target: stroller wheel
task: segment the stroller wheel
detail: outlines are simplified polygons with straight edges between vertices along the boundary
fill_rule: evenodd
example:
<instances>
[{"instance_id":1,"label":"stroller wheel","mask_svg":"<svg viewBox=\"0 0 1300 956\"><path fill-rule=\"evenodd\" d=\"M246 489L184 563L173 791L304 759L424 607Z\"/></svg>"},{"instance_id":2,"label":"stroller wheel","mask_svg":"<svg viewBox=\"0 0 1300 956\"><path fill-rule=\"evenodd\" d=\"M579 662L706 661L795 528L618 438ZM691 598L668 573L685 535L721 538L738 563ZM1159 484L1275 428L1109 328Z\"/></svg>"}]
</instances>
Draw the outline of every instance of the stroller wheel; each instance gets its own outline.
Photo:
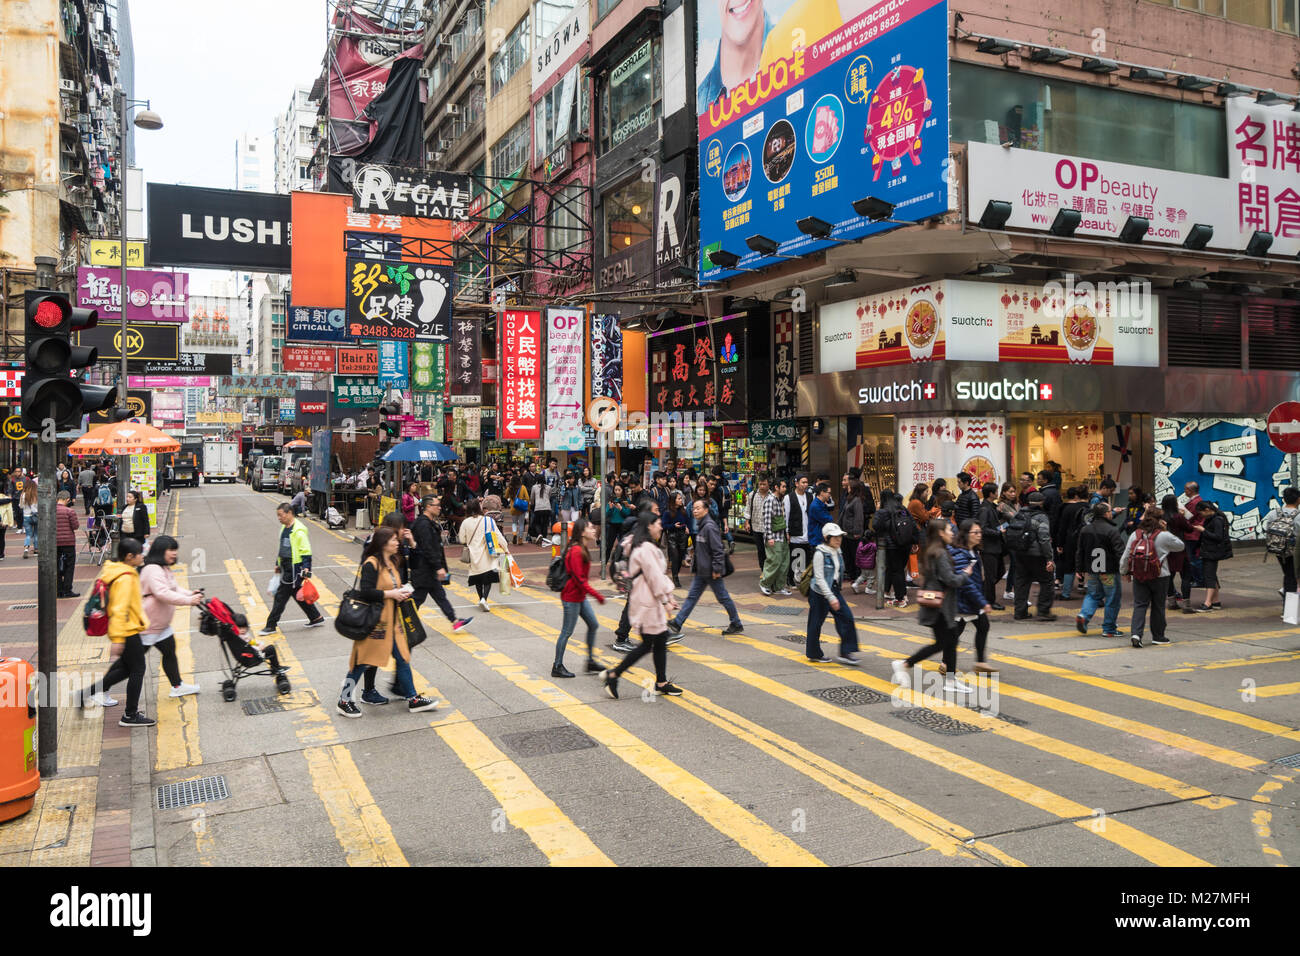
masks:
<instances>
[{"instance_id":1,"label":"stroller wheel","mask_svg":"<svg viewBox=\"0 0 1300 956\"><path fill-rule=\"evenodd\" d=\"M285 675L281 674L276 677L275 681L277 692L283 695L290 693L291 687L289 679Z\"/></svg>"},{"instance_id":2,"label":"stroller wheel","mask_svg":"<svg viewBox=\"0 0 1300 956\"><path fill-rule=\"evenodd\" d=\"M225 680L221 686L221 693L223 701L231 702L236 699L237 694L235 682L231 680Z\"/></svg>"}]
</instances>

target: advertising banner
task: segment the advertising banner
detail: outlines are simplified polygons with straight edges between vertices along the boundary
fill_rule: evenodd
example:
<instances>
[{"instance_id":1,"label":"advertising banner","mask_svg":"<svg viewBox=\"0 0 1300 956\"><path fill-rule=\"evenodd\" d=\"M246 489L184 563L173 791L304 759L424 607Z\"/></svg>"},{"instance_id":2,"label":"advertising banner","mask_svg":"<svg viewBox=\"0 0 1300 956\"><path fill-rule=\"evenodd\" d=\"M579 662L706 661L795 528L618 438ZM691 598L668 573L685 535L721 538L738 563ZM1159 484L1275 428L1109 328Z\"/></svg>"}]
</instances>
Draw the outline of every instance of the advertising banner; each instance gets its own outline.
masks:
<instances>
[{"instance_id":1,"label":"advertising banner","mask_svg":"<svg viewBox=\"0 0 1300 956\"><path fill-rule=\"evenodd\" d=\"M899 417L896 441L899 488L909 488L920 482L930 484L940 476L955 484L955 476L962 470L974 475L976 487L990 481L999 484L1006 480L1007 430L1005 418L970 418L958 416Z\"/></svg>"},{"instance_id":2,"label":"advertising banner","mask_svg":"<svg viewBox=\"0 0 1300 956\"><path fill-rule=\"evenodd\" d=\"M231 315L220 305L214 306L211 311L203 304L197 304L198 297L192 297L190 305L190 322L181 327L181 347L183 351L233 355L246 354L238 332L242 308L235 312L235 326L232 330Z\"/></svg>"},{"instance_id":3,"label":"advertising banner","mask_svg":"<svg viewBox=\"0 0 1300 956\"><path fill-rule=\"evenodd\" d=\"M354 120L361 118L366 107L385 90L394 60L405 57L419 58L423 50L418 34L405 36L388 30L371 20L354 12L341 13L340 25L345 27L347 32L341 35L330 65L330 114L332 118Z\"/></svg>"},{"instance_id":4,"label":"advertising banner","mask_svg":"<svg viewBox=\"0 0 1300 956\"><path fill-rule=\"evenodd\" d=\"M151 527L156 527L156 507L158 470L157 463L157 456L152 454L130 456L129 474L132 488L143 494Z\"/></svg>"},{"instance_id":5,"label":"advertising banner","mask_svg":"<svg viewBox=\"0 0 1300 956\"><path fill-rule=\"evenodd\" d=\"M797 400L797 372L794 330L794 313L786 311L773 313L772 410L773 416L778 419L792 419L796 416Z\"/></svg>"},{"instance_id":6,"label":"advertising banner","mask_svg":"<svg viewBox=\"0 0 1300 956\"><path fill-rule=\"evenodd\" d=\"M438 172L406 167L359 163L354 166L353 182L354 209L360 212L425 218L466 219L470 196L469 178L466 174Z\"/></svg>"},{"instance_id":7,"label":"advertising banner","mask_svg":"<svg viewBox=\"0 0 1300 956\"><path fill-rule=\"evenodd\" d=\"M179 326L173 323L153 325L141 324L128 324L126 331L126 352L129 363L135 361L176 361L180 353L179 342ZM121 360L123 336L119 324L109 323L76 332L78 345L97 347L100 362L107 360ZM129 366L128 371L136 370Z\"/></svg>"},{"instance_id":8,"label":"advertising banner","mask_svg":"<svg viewBox=\"0 0 1300 956\"><path fill-rule=\"evenodd\" d=\"M423 391L417 390L412 392L413 417L417 421L428 422L429 430L427 437L435 441L445 441L445 400L441 391Z\"/></svg>"},{"instance_id":9,"label":"advertising banner","mask_svg":"<svg viewBox=\"0 0 1300 956\"><path fill-rule=\"evenodd\" d=\"M378 346L378 377L380 382L394 388L404 389L408 387L408 348L406 342L381 342Z\"/></svg>"},{"instance_id":10,"label":"advertising banner","mask_svg":"<svg viewBox=\"0 0 1300 956\"><path fill-rule=\"evenodd\" d=\"M590 34L590 3L586 0L577 0L566 14L563 22L545 41L536 44L532 52L532 92L537 93L545 82L575 53L583 47Z\"/></svg>"},{"instance_id":11,"label":"advertising banner","mask_svg":"<svg viewBox=\"0 0 1300 956\"><path fill-rule=\"evenodd\" d=\"M349 257L347 261L347 277L346 320L348 335L354 338L388 338L412 341L446 341L450 324L453 274L450 268L435 265Z\"/></svg>"},{"instance_id":12,"label":"advertising banner","mask_svg":"<svg viewBox=\"0 0 1300 956\"><path fill-rule=\"evenodd\" d=\"M541 438L540 348L542 318L540 312L508 310L501 314L499 321L499 333L501 345L501 399L502 421L499 433L505 440L535 440Z\"/></svg>"},{"instance_id":13,"label":"advertising banner","mask_svg":"<svg viewBox=\"0 0 1300 956\"><path fill-rule=\"evenodd\" d=\"M414 343L411 347L411 358L413 369L411 387L415 391L436 389L441 394L445 388L445 374L447 345L437 343Z\"/></svg>"},{"instance_id":14,"label":"advertising banner","mask_svg":"<svg viewBox=\"0 0 1300 956\"><path fill-rule=\"evenodd\" d=\"M336 359L337 369L340 374L359 376L378 376L378 352L376 348L344 348L337 350Z\"/></svg>"},{"instance_id":15,"label":"advertising banner","mask_svg":"<svg viewBox=\"0 0 1300 956\"><path fill-rule=\"evenodd\" d=\"M306 427L324 427L327 423L328 405L330 393L324 390L310 390L300 389L296 391L295 402L295 424Z\"/></svg>"},{"instance_id":16,"label":"advertising banner","mask_svg":"<svg viewBox=\"0 0 1300 956\"><path fill-rule=\"evenodd\" d=\"M1228 96L1224 101L1227 134L1228 168L1242 171L1233 183L1235 229L1223 238L1225 246L1243 250L1256 230L1269 231L1275 238L1269 254L1293 256L1300 252L1300 116L1290 104L1261 105L1252 96Z\"/></svg>"},{"instance_id":17,"label":"advertising banner","mask_svg":"<svg viewBox=\"0 0 1300 956\"><path fill-rule=\"evenodd\" d=\"M289 272L291 228L290 199L288 195L151 183L147 186L150 261L153 266L165 265L241 269L258 272Z\"/></svg>"},{"instance_id":18,"label":"advertising banner","mask_svg":"<svg viewBox=\"0 0 1300 956\"><path fill-rule=\"evenodd\" d=\"M350 340L347 330L344 310L319 308L292 303L287 307L286 326L286 338L290 341L321 342L346 342Z\"/></svg>"},{"instance_id":19,"label":"advertising banner","mask_svg":"<svg viewBox=\"0 0 1300 956\"><path fill-rule=\"evenodd\" d=\"M282 350L282 367L287 372L335 372L335 349L328 347L300 346L285 345Z\"/></svg>"},{"instance_id":20,"label":"advertising banner","mask_svg":"<svg viewBox=\"0 0 1300 956\"><path fill-rule=\"evenodd\" d=\"M282 375L238 375L219 378L217 384L218 397L293 398L297 385L297 379Z\"/></svg>"},{"instance_id":21,"label":"advertising banner","mask_svg":"<svg viewBox=\"0 0 1300 956\"><path fill-rule=\"evenodd\" d=\"M188 351L181 351L176 360L151 360L140 362L129 362L130 371L149 375L215 376L230 375L233 370L232 356L227 354L213 354ZM191 381L190 385L197 384Z\"/></svg>"},{"instance_id":22,"label":"advertising banner","mask_svg":"<svg viewBox=\"0 0 1300 956\"><path fill-rule=\"evenodd\" d=\"M127 280L129 299L127 310L128 321L186 322L189 318L186 305L188 282L188 273L127 269ZM121 268L102 268L82 265L78 270L76 305L80 308L97 309L101 323L112 320L121 321Z\"/></svg>"},{"instance_id":23,"label":"advertising banner","mask_svg":"<svg viewBox=\"0 0 1300 956\"><path fill-rule=\"evenodd\" d=\"M385 390L375 377L352 376L336 374L332 376L332 401L334 406L341 408L377 408L382 402Z\"/></svg>"},{"instance_id":24,"label":"advertising banner","mask_svg":"<svg viewBox=\"0 0 1300 956\"><path fill-rule=\"evenodd\" d=\"M1068 277L1067 281L1028 286L958 280L944 280L822 306L820 314L821 369L822 373L940 360L1052 362L1073 364L1155 367L1159 364L1159 317L1156 297L1140 283L1093 283Z\"/></svg>"},{"instance_id":25,"label":"advertising banner","mask_svg":"<svg viewBox=\"0 0 1300 956\"><path fill-rule=\"evenodd\" d=\"M651 387L649 401L653 411L703 413L709 421L745 421L748 417L744 357L747 347L743 317L726 317L722 319L650 338Z\"/></svg>"},{"instance_id":26,"label":"advertising banner","mask_svg":"<svg viewBox=\"0 0 1300 956\"><path fill-rule=\"evenodd\" d=\"M449 397L451 405L466 404L479 404L481 400L481 380L482 354L479 319L459 318L453 324L449 363L450 391Z\"/></svg>"},{"instance_id":27,"label":"advertising banner","mask_svg":"<svg viewBox=\"0 0 1300 956\"><path fill-rule=\"evenodd\" d=\"M771 0L744 8L739 17L723 4L730 25L722 30L718 5L699 3L698 90L701 280L715 280L734 273L714 264L708 254L721 249L740 256L740 267L755 268L781 261L774 256L747 250L746 237L762 234L778 243L780 255L805 255L833 244L799 232L795 221L810 215L828 222L832 239L846 242L894 227L855 212L853 202L871 197L889 204L888 219L918 221L948 212L948 14L946 0L889 0L866 9L866 4ZM738 31L764 30L761 54L747 40L733 39ZM745 79L723 78L722 63Z\"/></svg>"},{"instance_id":28,"label":"advertising banner","mask_svg":"<svg viewBox=\"0 0 1300 956\"><path fill-rule=\"evenodd\" d=\"M150 417L151 423L157 425L162 422L171 423L183 423L185 419L184 408L184 393L177 391L153 391L152 406Z\"/></svg>"},{"instance_id":29,"label":"advertising banner","mask_svg":"<svg viewBox=\"0 0 1300 956\"><path fill-rule=\"evenodd\" d=\"M88 264L92 266L121 266L121 244L119 240L111 239L95 239L90 239ZM146 243L142 241L127 241L127 268L140 268L146 264Z\"/></svg>"},{"instance_id":30,"label":"advertising banner","mask_svg":"<svg viewBox=\"0 0 1300 956\"><path fill-rule=\"evenodd\" d=\"M129 375L128 380L128 387L135 388L158 389L163 388L204 388L213 387L213 379L209 377L194 377L159 375Z\"/></svg>"},{"instance_id":31,"label":"advertising banner","mask_svg":"<svg viewBox=\"0 0 1300 956\"><path fill-rule=\"evenodd\" d=\"M585 309L548 307L545 311L546 336L546 426L543 443L544 450L561 450L580 451L585 447L582 430L583 421Z\"/></svg>"},{"instance_id":32,"label":"advertising banner","mask_svg":"<svg viewBox=\"0 0 1300 956\"><path fill-rule=\"evenodd\" d=\"M623 400L623 336L617 315L606 314L593 316L591 335L591 397L607 397L617 403Z\"/></svg>"}]
</instances>

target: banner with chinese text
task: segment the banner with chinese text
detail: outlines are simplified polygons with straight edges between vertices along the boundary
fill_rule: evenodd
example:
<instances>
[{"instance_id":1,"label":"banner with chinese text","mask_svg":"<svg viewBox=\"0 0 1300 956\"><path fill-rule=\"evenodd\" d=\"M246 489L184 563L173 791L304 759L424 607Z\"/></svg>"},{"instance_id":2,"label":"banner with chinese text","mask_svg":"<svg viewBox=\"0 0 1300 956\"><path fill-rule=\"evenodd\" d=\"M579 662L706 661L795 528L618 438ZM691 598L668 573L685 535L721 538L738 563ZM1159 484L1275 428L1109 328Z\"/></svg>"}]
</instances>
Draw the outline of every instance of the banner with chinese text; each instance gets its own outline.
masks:
<instances>
[{"instance_id":1,"label":"banner with chinese text","mask_svg":"<svg viewBox=\"0 0 1300 956\"><path fill-rule=\"evenodd\" d=\"M538 311L508 310L501 314L498 325L501 351L500 380L501 423L497 433L505 440L535 440L541 438L540 346L541 334L541 315Z\"/></svg>"},{"instance_id":2,"label":"banner with chinese text","mask_svg":"<svg viewBox=\"0 0 1300 956\"><path fill-rule=\"evenodd\" d=\"M409 341L446 341L451 317L453 272L447 267L421 263L347 257L346 320L348 334L353 338L399 339Z\"/></svg>"},{"instance_id":3,"label":"banner with chinese text","mask_svg":"<svg viewBox=\"0 0 1300 956\"><path fill-rule=\"evenodd\" d=\"M218 377L217 391L218 397L226 397L293 398L297 387L297 379L291 376L255 375L240 375Z\"/></svg>"},{"instance_id":4,"label":"banner with chinese text","mask_svg":"<svg viewBox=\"0 0 1300 956\"><path fill-rule=\"evenodd\" d=\"M582 406L583 388L585 313L584 308L566 308L550 307L545 310L546 328L546 426L543 444L545 450L581 451L585 446L582 429L584 419Z\"/></svg>"},{"instance_id":5,"label":"banner with chinese text","mask_svg":"<svg viewBox=\"0 0 1300 956\"><path fill-rule=\"evenodd\" d=\"M1300 252L1300 116L1289 102L1273 105L1261 105L1251 96L1230 96L1223 100L1228 138L1228 168L1242 171L1235 181L1237 229L1230 244L1243 250L1256 230L1270 232L1275 238L1269 254L1293 256Z\"/></svg>"},{"instance_id":6,"label":"banner with chinese text","mask_svg":"<svg viewBox=\"0 0 1300 956\"><path fill-rule=\"evenodd\" d=\"M306 346L295 346L285 345L282 350L282 366L286 372L335 372L335 349L328 347Z\"/></svg>"},{"instance_id":7,"label":"banner with chinese text","mask_svg":"<svg viewBox=\"0 0 1300 956\"><path fill-rule=\"evenodd\" d=\"M481 386L482 355L479 320L461 317L452 322L452 337L450 345L449 374L450 378L450 404L455 405L478 405L481 401Z\"/></svg>"},{"instance_id":8,"label":"banner with chinese text","mask_svg":"<svg viewBox=\"0 0 1300 956\"><path fill-rule=\"evenodd\" d=\"M378 346L378 377L380 382L395 388L406 389L408 379L408 355L406 342L380 342Z\"/></svg>"},{"instance_id":9,"label":"banner with chinese text","mask_svg":"<svg viewBox=\"0 0 1300 956\"><path fill-rule=\"evenodd\" d=\"M332 376L332 401L335 407L358 408L377 408L382 402L385 389L374 377L347 376L336 374Z\"/></svg>"}]
</instances>

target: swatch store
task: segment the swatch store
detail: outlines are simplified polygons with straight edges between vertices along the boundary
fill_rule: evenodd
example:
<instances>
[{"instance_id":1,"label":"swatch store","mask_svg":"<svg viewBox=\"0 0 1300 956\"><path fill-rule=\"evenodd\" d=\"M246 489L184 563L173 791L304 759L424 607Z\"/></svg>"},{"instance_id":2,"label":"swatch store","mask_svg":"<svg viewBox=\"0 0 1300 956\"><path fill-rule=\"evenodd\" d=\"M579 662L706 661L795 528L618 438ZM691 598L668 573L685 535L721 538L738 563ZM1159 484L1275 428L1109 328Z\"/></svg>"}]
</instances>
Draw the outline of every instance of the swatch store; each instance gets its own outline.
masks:
<instances>
[{"instance_id":1,"label":"swatch store","mask_svg":"<svg viewBox=\"0 0 1300 956\"><path fill-rule=\"evenodd\" d=\"M896 488L906 496L915 484L968 471L982 481L1006 482L1024 471L1039 472L1050 460L1059 463L1064 485L1095 487L1109 474L1122 486L1152 484L1153 413L1165 403L1162 377L1150 371L1159 366L1160 333L1157 300L1122 287L1022 286L949 279L825 305L819 315L820 374L798 381L799 414L814 418L813 470L837 474L852 466L860 467L873 489Z\"/></svg>"}]
</instances>

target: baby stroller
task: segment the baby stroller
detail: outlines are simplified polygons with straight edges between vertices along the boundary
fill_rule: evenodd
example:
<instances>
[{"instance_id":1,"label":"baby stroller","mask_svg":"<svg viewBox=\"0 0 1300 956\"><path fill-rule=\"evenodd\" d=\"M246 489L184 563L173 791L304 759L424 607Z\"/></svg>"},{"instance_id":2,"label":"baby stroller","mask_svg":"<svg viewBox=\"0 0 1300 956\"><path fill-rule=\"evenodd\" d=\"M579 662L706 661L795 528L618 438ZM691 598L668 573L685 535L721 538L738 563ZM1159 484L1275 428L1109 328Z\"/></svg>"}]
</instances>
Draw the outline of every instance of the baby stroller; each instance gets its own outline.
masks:
<instances>
[{"instance_id":1,"label":"baby stroller","mask_svg":"<svg viewBox=\"0 0 1300 956\"><path fill-rule=\"evenodd\" d=\"M273 676L278 694L288 694L291 688L286 669L280 663L274 646L255 647L242 636L248 629L247 618L216 598L208 598L199 605L201 609L199 628L201 634L219 637L225 664L224 671L227 677L221 684L222 699L227 702L235 701L237 695L236 684L247 676Z\"/></svg>"}]
</instances>

